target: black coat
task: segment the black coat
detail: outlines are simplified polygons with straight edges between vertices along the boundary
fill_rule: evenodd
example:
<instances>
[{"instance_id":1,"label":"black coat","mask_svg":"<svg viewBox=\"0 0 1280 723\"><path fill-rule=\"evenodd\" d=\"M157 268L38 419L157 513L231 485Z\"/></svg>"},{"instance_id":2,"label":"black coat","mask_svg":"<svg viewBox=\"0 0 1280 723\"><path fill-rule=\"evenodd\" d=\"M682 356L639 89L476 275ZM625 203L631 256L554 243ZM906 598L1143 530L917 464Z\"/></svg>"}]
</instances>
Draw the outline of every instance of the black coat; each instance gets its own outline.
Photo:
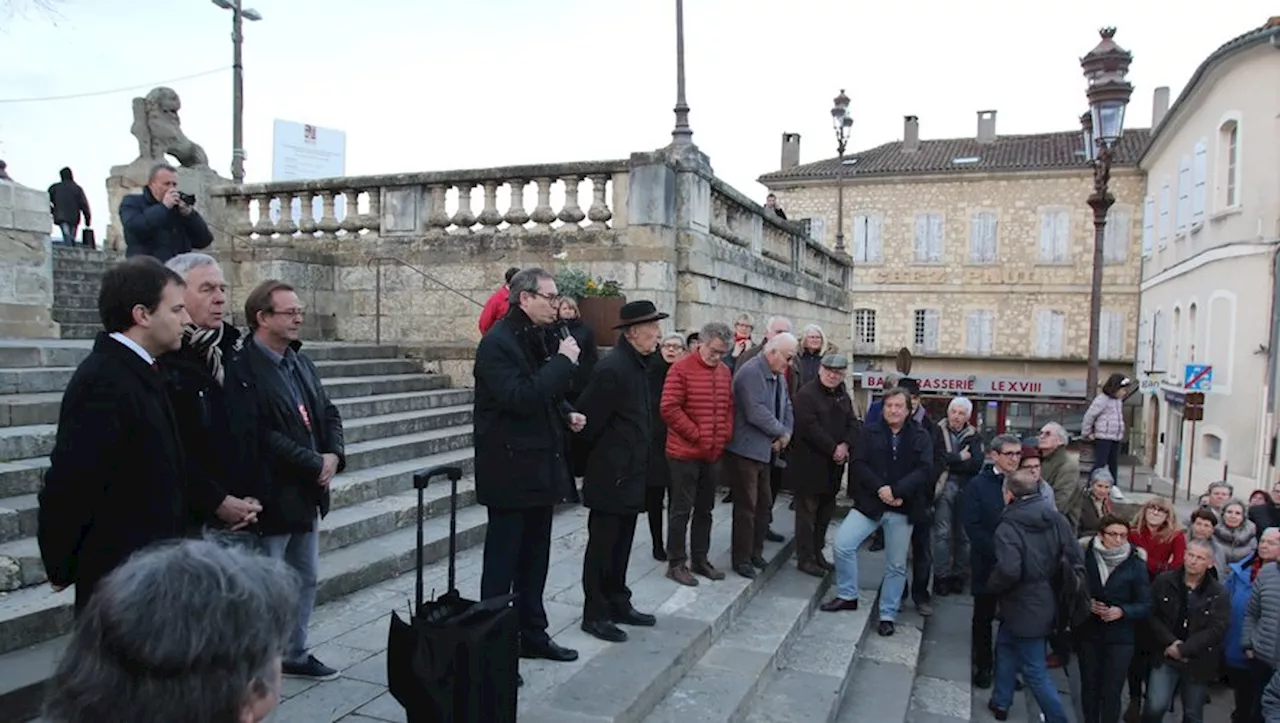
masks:
<instances>
[{"instance_id":1,"label":"black coat","mask_svg":"<svg viewBox=\"0 0 1280 723\"><path fill-rule=\"evenodd\" d=\"M207 248L213 241L213 235L201 215L194 210L184 217L178 210L167 208L152 195L149 188L144 188L141 193L127 196L122 201L119 208L119 219L123 229L127 257L146 255L165 261L175 256L195 250Z\"/></svg>"},{"instance_id":2,"label":"black coat","mask_svg":"<svg viewBox=\"0 0 1280 723\"><path fill-rule=\"evenodd\" d=\"M913 523L920 521L926 511L919 507L919 489L927 484L931 490L933 481L928 477L935 463L929 433L908 418L901 429L897 455L893 451L893 433L883 418L878 423L863 425L852 455L852 465L849 477L849 491L856 509L870 519L877 520L887 511L906 514ZM877 490L887 483L892 489L894 497L903 499L903 506L891 507L880 501Z\"/></svg>"},{"instance_id":3,"label":"black coat","mask_svg":"<svg viewBox=\"0 0 1280 723\"><path fill-rule=\"evenodd\" d=\"M613 347L596 365L590 381L578 400L577 410L586 415L587 425L581 435L590 449L583 481L583 504L593 511L614 514L635 514L644 510L651 446L654 414L647 360L630 343L623 341Z\"/></svg>"},{"instance_id":4,"label":"black coat","mask_svg":"<svg viewBox=\"0 0 1280 723\"><path fill-rule=\"evenodd\" d=\"M475 355L474 431L476 488L479 504L500 509L518 509L555 506L569 488L569 469L566 458L567 413L573 410L563 398L571 385L577 366L550 346L545 328L535 326L523 311L515 307L482 337Z\"/></svg>"},{"instance_id":5,"label":"black coat","mask_svg":"<svg viewBox=\"0 0 1280 723\"><path fill-rule=\"evenodd\" d=\"M163 371L189 466L187 501L193 525L207 524L217 527L226 527L214 514L226 496L264 498L266 493L265 471L260 459L256 395L242 373L244 366L239 361L241 332L225 322L221 344L225 383L219 385L202 356L186 344L179 350L164 355L158 360Z\"/></svg>"},{"instance_id":6,"label":"black coat","mask_svg":"<svg viewBox=\"0 0 1280 723\"><path fill-rule=\"evenodd\" d=\"M50 582L60 585L75 584L77 609L86 604L96 583L135 552L156 541L182 536L186 519L184 488L188 474L177 425L161 373L150 366L134 351L104 333L97 337L92 352L79 366L68 385L62 399L55 445L39 496L38 538L41 554Z\"/></svg>"},{"instance_id":7,"label":"black coat","mask_svg":"<svg viewBox=\"0 0 1280 723\"><path fill-rule=\"evenodd\" d=\"M1006 506L994 534L995 565L986 581L986 593L999 595L999 617L1016 638L1046 638L1053 632L1056 616L1057 596L1052 587L1052 580L1058 571L1059 561L1063 554L1075 562L1081 562L1080 547L1065 516L1053 509L1051 501L1038 493L1012 501Z\"/></svg>"},{"instance_id":8,"label":"black coat","mask_svg":"<svg viewBox=\"0 0 1280 723\"><path fill-rule=\"evenodd\" d=\"M560 322L578 344L580 349L576 372L569 390L565 395L565 399L572 405L588 384L595 366L599 360L599 348L592 329L579 318ZM557 351L560 338L558 328L553 327L552 338L547 348L552 352Z\"/></svg>"},{"instance_id":9,"label":"black coat","mask_svg":"<svg viewBox=\"0 0 1280 723\"><path fill-rule=\"evenodd\" d=\"M1177 626L1182 610L1188 603L1189 596L1185 582L1185 570L1180 568L1160 573L1151 584L1151 613L1141 637L1149 657L1160 664L1177 665L1185 668L1194 680L1203 684L1217 679L1224 638L1231 617L1231 600L1226 590L1213 573L1206 574L1200 585L1201 604L1188 612L1188 628L1185 634ZM1175 662L1165 657L1163 651L1176 640L1183 640L1180 649L1184 662Z\"/></svg>"},{"instance_id":10,"label":"black coat","mask_svg":"<svg viewBox=\"0 0 1280 723\"><path fill-rule=\"evenodd\" d=\"M292 343L307 412L305 418L275 361L250 338L243 342L236 374L255 399L265 479L258 529L263 536L313 531L317 512L322 519L330 509L330 489L317 483L323 464L322 454L335 454L338 458L338 473L346 466L344 433L340 414L324 390L318 371L310 359L299 352L301 343Z\"/></svg>"},{"instance_id":11,"label":"black coat","mask_svg":"<svg viewBox=\"0 0 1280 723\"><path fill-rule=\"evenodd\" d=\"M961 514L966 535L969 541L972 592L976 595L987 594L987 581L996 564L995 535L1005 508L1003 489L1004 477L991 465L983 467L966 485L962 493Z\"/></svg>"},{"instance_id":12,"label":"black coat","mask_svg":"<svg viewBox=\"0 0 1280 723\"><path fill-rule=\"evenodd\" d=\"M648 486L667 488L670 483L670 467L666 456L667 426L660 413L661 398L666 378L670 366L659 352L648 356L649 385L652 433L651 438L647 479Z\"/></svg>"},{"instance_id":13,"label":"black coat","mask_svg":"<svg viewBox=\"0 0 1280 723\"><path fill-rule=\"evenodd\" d=\"M831 390L823 386L819 378L801 386L793 399L794 429L788 452L788 465L784 472L785 485L798 495L834 495L839 489L846 465L831 461L836 448L841 443L846 443L852 454L861 425L853 411L851 401L844 383Z\"/></svg>"},{"instance_id":14,"label":"black coat","mask_svg":"<svg viewBox=\"0 0 1280 723\"><path fill-rule=\"evenodd\" d=\"M1083 552L1086 577L1090 598L1121 609L1124 613L1120 619L1108 623L1094 615L1090 615L1087 621L1075 631L1078 638L1102 645L1133 645L1137 643L1136 630L1150 612L1151 594L1146 562L1138 547L1132 547L1130 555L1112 571L1104 585L1099 571L1101 563L1093 549L1095 536L1085 540Z\"/></svg>"}]
</instances>

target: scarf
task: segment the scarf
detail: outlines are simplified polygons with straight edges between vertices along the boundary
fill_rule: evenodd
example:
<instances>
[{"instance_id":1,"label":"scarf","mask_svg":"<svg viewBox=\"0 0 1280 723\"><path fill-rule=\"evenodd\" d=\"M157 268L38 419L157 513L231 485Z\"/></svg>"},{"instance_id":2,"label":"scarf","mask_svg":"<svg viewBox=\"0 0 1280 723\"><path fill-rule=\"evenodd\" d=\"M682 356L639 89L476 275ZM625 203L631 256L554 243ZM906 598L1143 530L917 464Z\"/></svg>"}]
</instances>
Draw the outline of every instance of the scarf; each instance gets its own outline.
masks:
<instances>
[{"instance_id":1,"label":"scarf","mask_svg":"<svg viewBox=\"0 0 1280 723\"><path fill-rule=\"evenodd\" d=\"M192 323L184 328L184 343L188 346L205 361L211 374L220 386L224 383L225 372L223 367L221 342L223 338L224 324L212 329L198 327Z\"/></svg>"},{"instance_id":2,"label":"scarf","mask_svg":"<svg viewBox=\"0 0 1280 723\"><path fill-rule=\"evenodd\" d=\"M1256 549L1256 524L1251 520L1246 519L1241 525L1235 528L1230 528L1223 522L1219 522L1216 526L1212 536L1220 545L1228 564L1237 562Z\"/></svg>"},{"instance_id":3,"label":"scarf","mask_svg":"<svg viewBox=\"0 0 1280 723\"><path fill-rule=\"evenodd\" d=\"M1132 549L1128 541L1117 547L1108 549L1103 546L1101 536L1096 536L1093 542L1093 551L1099 562L1099 574L1101 583L1105 585L1111 573L1130 556Z\"/></svg>"}]
</instances>

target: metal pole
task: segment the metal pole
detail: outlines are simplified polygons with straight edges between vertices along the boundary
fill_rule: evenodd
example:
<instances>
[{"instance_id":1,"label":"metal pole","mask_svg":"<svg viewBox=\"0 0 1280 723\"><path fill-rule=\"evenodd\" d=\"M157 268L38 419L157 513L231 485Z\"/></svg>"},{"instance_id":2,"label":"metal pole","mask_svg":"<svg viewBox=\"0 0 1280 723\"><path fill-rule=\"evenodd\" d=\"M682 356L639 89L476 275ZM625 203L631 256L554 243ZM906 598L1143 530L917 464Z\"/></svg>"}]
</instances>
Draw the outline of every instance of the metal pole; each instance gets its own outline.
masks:
<instances>
[{"instance_id":1,"label":"metal pole","mask_svg":"<svg viewBox=\"0 0 1280 723\"><path fill-rule=\"evenodd\" d=\"M676 0L677 80L677 100L674 110L676 117L675 129L672 131L673 145L692 145L692 133L688 120L689 108L686 101L684 57L683 10L683 0Z\"/></svg>"},{"instance_id":2,"label":"metal pole","mask_svg":"<svg viewBox=\"0 0 1280 723\"><path fill-rule=\"evenodd\" d=\"M1111 160L1111 149L1102 147L1095 168L1094 192L1089 196L1088 203L1093 210L1094 234L1090 304L1088 364L1086 389L1089 396L1097 393L1100 373L1100 329L1104 256L1104 238L1108 212L1115 200L1108 189Z\"/></svg>"},{"instance_id":3,"label":"metal pole","mask_svg":"<svg viewBox=\"0 0 1280 723\"><path fill-rule=\"evenodd\" d=\"M1186 494L1186 500L1189 501L1191 497L1191 490L1193 482L1193 473L1195 448L1196 434L1196 421L1191 421L1191 433L1190 448L1188 462Z\"/></svg>"},{"instance_id":4,"label":"metal pole","mask_svg":"<svg viewBox=\"0 0 1280 723\"><path fill-rule=\"evenodd\" d=\"M233 10L233 31L232 35L233 45L233 128L232 181L238 185L244 182L243 116L243 67L242 63L243 19L241 0L235 0Z\"/></svg>"},{"instance_id":5,"label":"metal pole","mask_svg":"<svg viewBox=\"0 0 1280 723\"><path fill-rule=\"evenodd\" d=\"M381 345L381 301L382 279L382 262L378 261L376 267L375 294L375 344Z\"/></svg>"},{"instance_id":6,"label":"metal pole","mask_svg":"<svg viewBox=\"0 0 1280 723\"><path fill-rule=\"evenodd\" d=\"M840 143L839 154L840 165L838 173L838 190L837 229L835 249L838 253L845 251L845 238L843 230L843 201L844 179L845 170L844 165L844 144Z\"/></svg>"}]
</instances>

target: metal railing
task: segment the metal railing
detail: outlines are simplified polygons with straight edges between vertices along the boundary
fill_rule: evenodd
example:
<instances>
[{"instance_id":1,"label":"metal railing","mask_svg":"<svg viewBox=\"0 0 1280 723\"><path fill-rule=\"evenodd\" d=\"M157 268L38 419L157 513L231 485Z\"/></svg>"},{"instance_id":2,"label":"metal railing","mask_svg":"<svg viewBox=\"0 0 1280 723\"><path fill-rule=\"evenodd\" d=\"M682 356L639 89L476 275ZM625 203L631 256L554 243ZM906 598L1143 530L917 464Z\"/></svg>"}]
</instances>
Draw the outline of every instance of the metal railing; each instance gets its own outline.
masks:
<instances>
[{"instance_id":1,"label":"metal railing","mask_svg":"<svg viewBox=\"0 0 1280 723\"><path fill-rule=\"evenodd\" d=\"M484 304L441 281L425 271L400 258L393 256L376 256L369 259L367 265L375 268L375 343L381 345L381 323L382 315L381 311L382 289L382 269L385 262L392 262L415 272L421 276L460 297L482 308Z\"/></svg>"}]
</instances>

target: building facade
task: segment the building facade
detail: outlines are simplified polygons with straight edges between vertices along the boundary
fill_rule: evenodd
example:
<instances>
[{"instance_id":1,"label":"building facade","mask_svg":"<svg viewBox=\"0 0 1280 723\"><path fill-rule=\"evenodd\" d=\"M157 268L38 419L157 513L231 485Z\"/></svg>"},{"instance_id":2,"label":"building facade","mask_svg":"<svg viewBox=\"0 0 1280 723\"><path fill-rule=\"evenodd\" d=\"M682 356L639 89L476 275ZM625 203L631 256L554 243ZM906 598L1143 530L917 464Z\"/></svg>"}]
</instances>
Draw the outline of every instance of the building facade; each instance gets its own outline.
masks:
<instances>
[{"instance_id":1,"label":"building facade","mask_svg":"<svg viewBox=\"0 0 1280 723\"><path fill-rule=\"evenodd\" d=\"M1086 389L1093 226L1091 209L1085 204L1093 183L1079 131L1015 136L997 135L994 111L979 112L977 133L972 138L921 140L918 118L905 118L903 139L848 156L844 163L844 241L854 260L852 350L867 387L876 388L902 348L913 353L912 371L939 400L961 393L975 399L976 420L985 432L1031 433L1049 420L1077 432L1091 393ZM1135 163L1148 134L1142 129L1125 131L1110 184L1117 199L1106 228L1101 336L1102 378L1115 370L1130 374L1136 350L1141 244L1142 179ZM760 177L791 219L807 219L811 235L832 246L836 241L839 158L799 165L797 135L783 135L783 169Z\"/></svg>"},{"instance_id":2,"label":"building facade","mask_svg":"<svg viewBox=\"0 0 1280 723\"><path fill-rule=\"evenodd\" d=\"M1143 207L1140 347L1135 372L1146 380L1143 415L1147 423L1149 460L1159 473L1197 494L1214 480L1227 479L1239 488L1268 485L1276 479L1276 343L1280 340L1276 281L1280 224L1280 92L1280 17L1223 45L1202 63L1168 112L1156 122L1151 141L1139 162L1148 179ZM1201 422L1184 421L1186 392L1202 390L1205 396Z\"/></svg>"}]
</instances>

